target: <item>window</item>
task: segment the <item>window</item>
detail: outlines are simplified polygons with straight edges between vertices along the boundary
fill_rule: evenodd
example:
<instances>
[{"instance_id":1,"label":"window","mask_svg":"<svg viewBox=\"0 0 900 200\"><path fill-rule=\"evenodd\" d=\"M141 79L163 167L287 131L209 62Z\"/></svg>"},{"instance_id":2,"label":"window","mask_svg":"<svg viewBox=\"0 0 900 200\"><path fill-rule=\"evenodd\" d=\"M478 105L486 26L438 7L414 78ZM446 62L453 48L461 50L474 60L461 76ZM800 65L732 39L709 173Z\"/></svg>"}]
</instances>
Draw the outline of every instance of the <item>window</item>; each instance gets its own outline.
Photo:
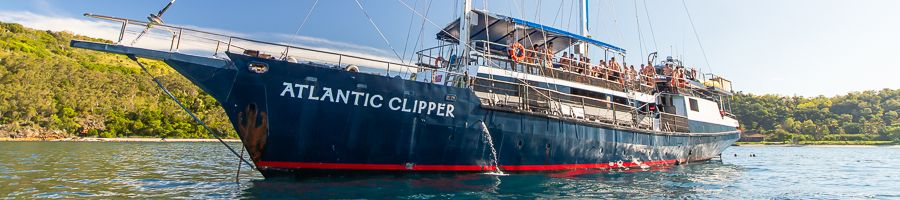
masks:
<instances>
[{"instance_id":1,"label":"window","mask_svg":"<svg viewBox=\"0 0 900 200\"><path fill-rule=\"evenodd\" d=\"M689 99L690 107L691 110L694 111L699 112L698 103L696 99Z\"/></svg>"}]
</instances>

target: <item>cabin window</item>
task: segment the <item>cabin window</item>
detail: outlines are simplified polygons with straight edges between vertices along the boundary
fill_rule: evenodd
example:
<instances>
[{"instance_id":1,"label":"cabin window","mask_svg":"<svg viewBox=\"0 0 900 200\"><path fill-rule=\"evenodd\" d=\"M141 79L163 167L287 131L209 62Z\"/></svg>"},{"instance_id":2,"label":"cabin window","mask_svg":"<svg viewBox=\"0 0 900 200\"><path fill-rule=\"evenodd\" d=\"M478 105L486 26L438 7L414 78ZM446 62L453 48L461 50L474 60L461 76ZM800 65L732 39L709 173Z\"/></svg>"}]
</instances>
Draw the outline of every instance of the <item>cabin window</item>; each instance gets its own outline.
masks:
<instances>
[{"instance_id":1,"label":"cabin window","mask_svg":"<svg viewBox=\"0 0 900 200\"><path fill-rule=\"evenodd\" d=\"M699 112L699 110L698 103L696 99L689 99L690 109L693 111Z\"/></svg>"}]
</instances>

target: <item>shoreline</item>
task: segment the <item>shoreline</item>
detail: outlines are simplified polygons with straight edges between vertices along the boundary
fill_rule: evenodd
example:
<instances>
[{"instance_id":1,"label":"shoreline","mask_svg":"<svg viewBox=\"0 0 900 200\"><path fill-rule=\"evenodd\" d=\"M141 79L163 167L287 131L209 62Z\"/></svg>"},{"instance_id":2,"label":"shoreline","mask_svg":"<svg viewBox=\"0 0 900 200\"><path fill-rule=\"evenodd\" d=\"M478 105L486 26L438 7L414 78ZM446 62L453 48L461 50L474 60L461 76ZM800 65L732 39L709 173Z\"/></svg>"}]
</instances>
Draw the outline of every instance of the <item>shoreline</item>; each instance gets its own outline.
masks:
<instances>
[{"instance_id":1,"label":"shoreline","mask_svg":"<svg viewBox=\"0 0 900 200\"><path fill-rule=\"evenodd\" d=\"M177 138L87 138L76 137L72 138L0 138L0 142L20 142L43 141L63 141L86 142L218 142L218 139L203 139L199 138L195 139ZM225 142L242 142L238 139L221 139Z\"/></svg>"},{"instance_id":2,"label":"shoreline","mask_svg":"<svg viewBox=\"0 0 900 200\"><path fill-rule=\"evenodd\" d=\"M797 143L773 142L736 142L735 145L744 146L806 146L810 145L815 146L830 146L828 145L837 146L851 145L872 146L882 146L899 145L893 141L802 141Z\"/></svg>"},{"instance_id":3,"label":"shoreline","mask_svg":"<svg viewBox=\"0 0 900 200\"><path fill-rule=\"evenodd\" d=\"M880 147L900 147L900 145L892 144L740 144L733 147L873 147L871 148Z\"/></svg>"}]
</instances>

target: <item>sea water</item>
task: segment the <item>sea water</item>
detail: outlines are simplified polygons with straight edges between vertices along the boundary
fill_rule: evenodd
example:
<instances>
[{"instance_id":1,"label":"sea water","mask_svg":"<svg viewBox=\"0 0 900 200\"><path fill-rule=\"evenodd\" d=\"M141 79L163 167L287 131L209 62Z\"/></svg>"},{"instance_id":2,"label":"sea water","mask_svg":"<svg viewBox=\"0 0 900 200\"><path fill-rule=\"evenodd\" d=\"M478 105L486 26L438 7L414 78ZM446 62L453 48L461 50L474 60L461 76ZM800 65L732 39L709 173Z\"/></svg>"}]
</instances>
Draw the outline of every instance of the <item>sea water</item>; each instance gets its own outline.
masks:
<instances>
[{"instance_id":1,"label":"sea water","mask_svg":"<svg viewBox=\"0 0 900 200\"><path fill-rule=\"evenodd\" d=\"M0 198L167 198L176 197L199 198L348 198L395 199L457 198L462 199L531 198L642 198L774 199L900 199L900 146L800 146L796 147L772 146L732 147L725 151L720 161L701 162L678 166L622 171L574 171L547 173L511 174L507 176L496 176L481 174L441 175L374 176L346 178L283 179L265 179L257 172L242 168L239 182L235 182L238 160L219 143L90 142L0 142Z\"/></svg>"}]
</instances>

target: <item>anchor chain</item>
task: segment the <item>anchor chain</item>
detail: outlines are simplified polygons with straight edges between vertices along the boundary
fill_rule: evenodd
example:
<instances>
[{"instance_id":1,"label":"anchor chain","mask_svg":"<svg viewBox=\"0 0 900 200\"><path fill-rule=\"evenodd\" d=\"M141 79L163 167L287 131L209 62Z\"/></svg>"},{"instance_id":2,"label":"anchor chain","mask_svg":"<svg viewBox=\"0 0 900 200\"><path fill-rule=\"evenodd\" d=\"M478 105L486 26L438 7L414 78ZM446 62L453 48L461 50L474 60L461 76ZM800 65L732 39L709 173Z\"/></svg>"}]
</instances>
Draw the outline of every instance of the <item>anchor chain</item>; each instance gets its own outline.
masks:
<instances>
[{"instance_id":1,"label":"anchor chain","mask_svg":"<svg viewBox=\"0 0 900 200\"><path fill-rule=\"evenodd\" d=\"M209 132L222 144L237 157L244 163L248 165L252 169L256 169L250 162L245 159L235 151L232 147L222 140L218 133L214 131L205 123L195 115L176 97L162 84L156 76L152 75L142 63L138 61L137 57L132 54L127 55L130 59L134 61L141 67L142 71L152 78L152 79L160 89L174 101L192 118Z\"/></svg>"}]
</instances>

